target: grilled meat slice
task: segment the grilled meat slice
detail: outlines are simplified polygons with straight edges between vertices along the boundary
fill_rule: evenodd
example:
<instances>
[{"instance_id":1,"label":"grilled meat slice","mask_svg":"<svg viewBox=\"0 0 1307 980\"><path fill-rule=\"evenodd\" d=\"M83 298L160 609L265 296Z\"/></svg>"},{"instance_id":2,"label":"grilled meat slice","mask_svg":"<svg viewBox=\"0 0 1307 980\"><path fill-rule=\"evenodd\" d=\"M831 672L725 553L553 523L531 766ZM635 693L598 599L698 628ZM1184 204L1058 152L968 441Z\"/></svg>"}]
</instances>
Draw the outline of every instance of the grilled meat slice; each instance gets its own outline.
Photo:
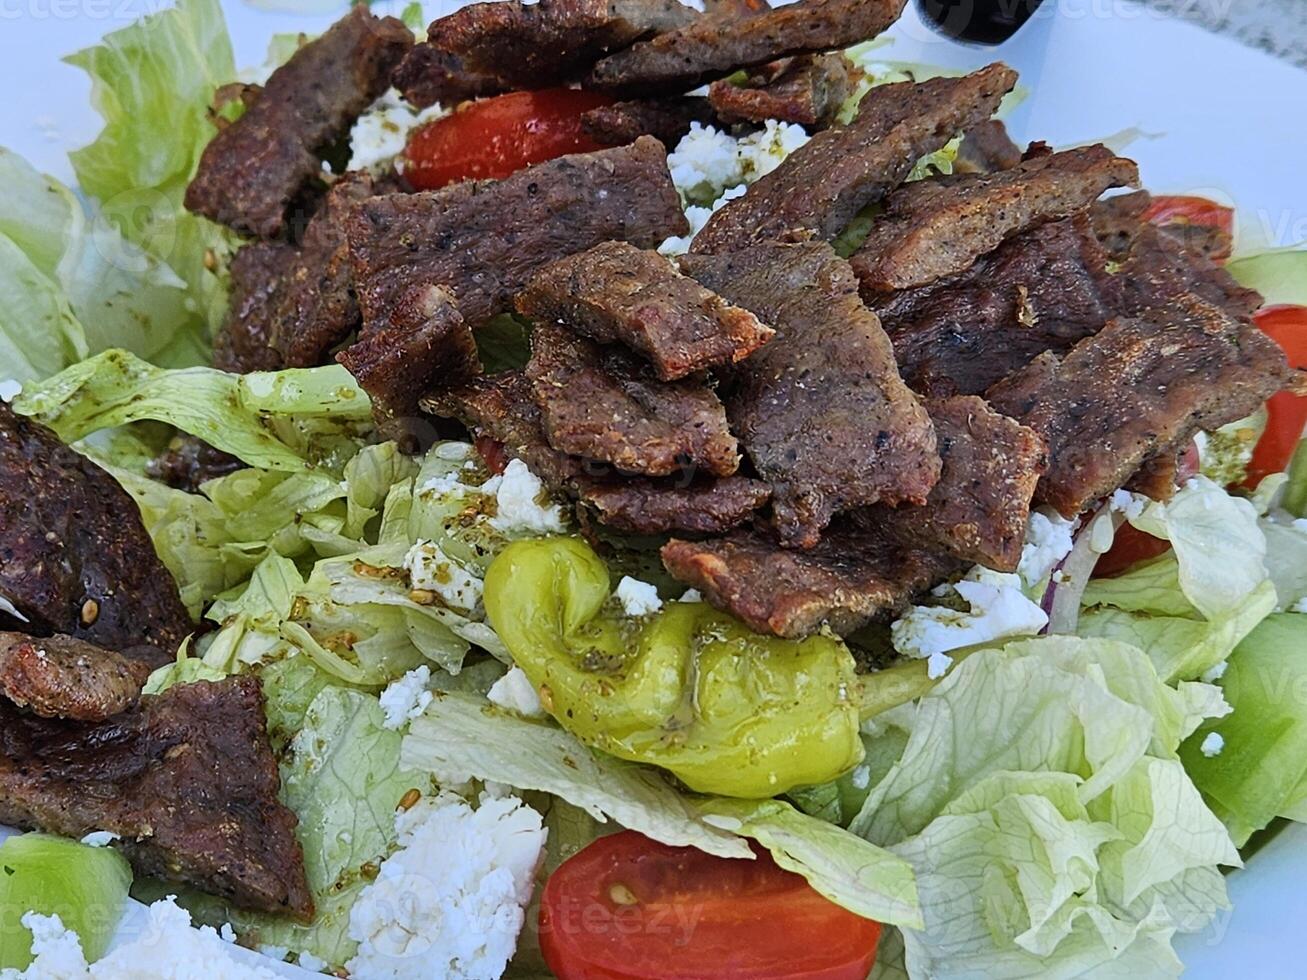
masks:
<instances>
[{"instance_id":1,"label":"grilled meat slice","mask_svg":"<svg viewBox=\"0 0 1307 980\"><path fill-rule=\"evenodd\" d=\"M616 530L641 535L676 533L701 535L723 533L748 521L770 499L770 489L759 481L736 475L718 479L700 478L691 481L611 478L583 478L577 482L581 505L593 512L601 524Z\"/></svg>"},{"instance_id":2,"label":"grilled meat slice","mask_svg":"<svg viewBox=\"0 0 1307 980\"><path fill-rule=\"evenodd\" d=\"M691 129L694 122L706 124L716 119L711 106L705 97L678 96L669 98L626 100L589 110L581 115L581 126L586 135L600 144L618 146L633 142L642 135L652 136L668 147L674 147Z\"/></svg>"},{"instance_id":3,"label":"grilled meat slice","mask_svg":"<svg viewBox=\"0 0 1307 980\"><path fill-rule=\"evenodd\" d=\"M1248 415L1272 394L1290 384L1294 377L1279 347L1257 329L1193 295L1173 298L1167 305L1111 321L1101 332L1078 343L1064 358L1047 352L989 391L990 404L1038 432L1050 447L1050 468L1037 487L1035 502L1052 506L1069 519L1094 500L1122 486L1150 457L1182 451L1199 430L1210 430Z\"/></svg>"},{"instance_id":4,"label":"grilled meat slice","mask_svg":"<svg viewBox=\"0 0 1307 980\"><path fill-rule=\"evenodd\" d=\"M118 845L139 873L184 882L248 908L310 919L314 911L292 813L278 801L279 775L266 730L258 680L248 675L218 681L177 685L156 696L143 698L138 707L91 725L35 718L0 699L0 822L76 838L96 830L119 834Z\"/></svg>"},{"instance_id":5,"label":"grilled meat slice","mask_svg":"<svg viewBox=\"0 0 1307 980\"><path fill-rule=\"evenodd\" d=\"M254 242L241 247L230 264L231 289L226 319L214 339L213 362L215 367L232 373L277 370L284 366L283 358L272 346L272 332L279 317L284 296L284 284L294 273L299 253L295 246L281 242Z\"/></svg>"},{"instance_id":6,"label":"grilled meat slice","mask_svg":"<svg viewBox=\"0 0 1307 980\"><path fill-rule=\"evenodd\" d=\"M744 121L761 123L771 119L799 124L809 128L823 128L833 123L840 108L853 91L856 77L852 64L840 52L789 59L784 71L774 78L755 83L751 78L741 85L728 80L715 81L709 88L709 101L721 120L728 123Z\"/></svg>"},{"instance_id":7,"label":"grilled meat slice","mask_svg":"<svg viewBox=\"0 0 1307 980\"><path fill-rule=\"evenodd\" d=\"M474 72L467 67L460 58L426 43L418 43L408 52L392 74L392 83L409 103L419 108L426 108L437 103L451 106L467 100L499 94L508 90L509 86L497 75Z\"/></svg>"},{"instance_id":8,"label":"grilled meat slice","mask_svg":"<svg viewBox=\"0 0 1307 980\"><path fill-rule=\"evenodd\" d=\"M526 369L550 446L565 453L611 464L623 472L662 477L701 468L721 477L733 474L739 466L738 445L728 428L724 406L702 380L693 377L665 383L654 379L644 362L622 347L601 347L554 324L540 324L532 334L532 357Z\"/></svg>"},{"instance_id":9,"label":"grilled meat slice","mask_svg":"<svg viewBox=\"0 0 1307 980\"><path fill-rule=\"evenodd\" d=\"M196 174L185 194L186 207L215 221L260 238L272 238L284 232L288 207L320 172L323 153L348 132L355 119L389 87L391 73L414 42L411 31L397 18L377 18L359 5L317 40L307 43L269 77L257 99L238 120L221 129L205 149Z\"/></svg>"},{"instance_id":10,"label":"grilled meat slice","mask_svg":"<svg viewBox=\"0 0 1307 980\"><path fill-rule=\"evenodd\" d=\"M726 537L697 542L673 539L660 552L666 569L678 580L701 591L709 603L737 617L757 631L788 638L802 638L826 626L843 636L878 618L890 615L961 566L955 559L924 549L906 546L884 531L845 514L836 520L819 544L808 552L781 548L770 537L755 531L734 531Z\"/></svg>"},{"instance_id":11,"label":"grilled meat slice","mask_svg":"<svg viewBox=\"0 0 1307 980\"><path fill-rule=\"evenodd\" d=\"M646 136L625 147L563 157L525 169L501 181L471 181L424 193L383 195L358 203L347 223L351 263L365 323L384 322L394 307L414 286L439 285L451 292L463 317L473 328L499 313L511 311L513 298L537 271L550 262L609 240L622 240L652 248L671 235L684 234L688 227L659 142Z\"/></svg>"},{"instance_id":12,"label":"grilled meat slice","mask_svg":"<svg viewBox=\"0 0 1307 980\"><path fill-rule=\"evenodd\" d=\"M705 368L743 360L775 333L747 310L732 305L688 277L679 274L663 256L620 242L610 242L544 267L516 299L517 311L538 320L562 323L602 344L623 343L649 360L660 379L669 382Z\"/></svg>"},{"instance_id":13,"label":"grilled meat slice","mask_svg":"<svg viewBox=\"0 0 1307 980\"><path fill-rule=\"evenodd\" d=\"M606 57L595 66L586 83L594 88L646 94L680 94L744 68L762 65L789 56L839 50L878 35L899 19L905 0L800 0L791 4L745 16L733 10L703 16L678 29L667 32Z\"/></svg>"},{"instance_id":14,"label":"grilled meat slice","mask_svg":"<svg viewBox=\"0 0 1307 980\"><path fill-rule=\"evenodd\" d=\"M1125 295L1125 311L1132 312L1170 303L1192 293L1239 319L1248 320L1263 303L1261 294L1239 285L1229 273L1199 252L1187 248L1183 241L1165 230L1148 225L1141 228L1133 241L1128 258L1121 264L1120 277Z\"/></svg>"},{"instance_id":15,"label":"grilled meat slice","mask_svg":"<svg viewBox=\"0 0 1307 980\"><path fill-rule=\"evenodd\" d=\"M1022 161L1022 152L1009 136L1002 120L991 119L983 121L968 129L961 140L953 165L953 172L957 174L990 173L1015 167Z\"/></svg>"},{"instance_id":16,"label":"grilled meat slice","mask_svg":"<svg viewBox=\"0 0 1307 980\"><path fill-rule=\"evenodd\" d=\"M875 220L869 236L849 260L865 291L884 292L921 286L964 271L1010 236L1052 219L1065 217L1086 207L1109 188L1138 182L1137 165L1118 157L1105 147L1097 145L1040 156L1023 162L1013 168L992 173L923 180L905 184L885 199L885 212Z\"/></svg>"},{"instance_id":17,"label":"grilled meat slice","mask_svg":"<svg viewBox=\"0 0 1307 980\"><path fill-rule=\"evenodd\" d=\"M751 185L746 193L718 210L694 239L691 251L707 253L729 252L759 241L776 240L834 239L861 210L903 182L920 158L941 148L957 134L990 117L1016 81L1016 73L1004 65L994 64L962 78L937 78L921 83L902 82L875 87L862 99L857 117L848 126L827 128L788 156L777 168Z\"/></svg>"},{"instance_id":18,"label":"grilled meat slice","mask_svg":"<svg viewBox=\"0 0 1307 980\"><path fill-rule=\"evenodd\" d=\"M912 390L932 398L957 394L980 394L1045 351L1063 354L1084 337L1094 334L1123 307L1122 281L1108 272L1108 260L1082 217L1049 223L1011 239L963 274L920 288L899 291L877 299L872 303L892 341L901 372Z\"/></svg>"},{"instance_id":19,"label":"grilled meat slice","mask_svg":"<svg viewBox=\"0 0 1307 980\"><path fill-rule=\"evenodd\" d=\"M136 705L151 669L144 663L68 636L57 635L45 638L35 638L20 633L0 632L0 695L19 707L45 718L61 718L83 722L103 721Z\"/></svg>"},{"instance_id":20,"label":"grilled meat slice","mask_svg":"<svg viewBox=\"0 0 1307 980\"><path fill-rule=\"evenodd\" d=\"M0 403L0 592L24 618L20 623L0 612L0 626L45 635L60 632L155 666L168 662L193 627L179 597L176 583L156 554L135 502L107 472L59 441L52 431L15 413L7 404Z\"/></svg>"},{"instance_id":21,"label":"grilled meat slice","mask_svg":"<svg viewBox=\"0 0 1307 980\"><path fill-rule=\"evenodd\" d=\"M754 312L777 331L775 337L734 369L733 388L726 402L730 422L761 478L772 487L774 515L782 544L792 547L813 548L825 526L837 512L876 503L923 503L939 477L941 465L929 416L900 378L890 343L875 315L861 303L851 268L823 243L793 245L763 244L731 255L683 256L681 268L707 287Z\"/></svg>"},{"instance_id":22,"label":"grilled meat slice","mask_svg":"<svg viewBox=\"0 0 1307 980\"><path fill-rule=\"evenodd\" d=\"M197 437L180 434L172 438L166 450L146 464L146 471L149 476L166 484L171 487L195 493L203 483L229 474L246 466L238 458L215 448Z\"/></svg>"}]
</instances>

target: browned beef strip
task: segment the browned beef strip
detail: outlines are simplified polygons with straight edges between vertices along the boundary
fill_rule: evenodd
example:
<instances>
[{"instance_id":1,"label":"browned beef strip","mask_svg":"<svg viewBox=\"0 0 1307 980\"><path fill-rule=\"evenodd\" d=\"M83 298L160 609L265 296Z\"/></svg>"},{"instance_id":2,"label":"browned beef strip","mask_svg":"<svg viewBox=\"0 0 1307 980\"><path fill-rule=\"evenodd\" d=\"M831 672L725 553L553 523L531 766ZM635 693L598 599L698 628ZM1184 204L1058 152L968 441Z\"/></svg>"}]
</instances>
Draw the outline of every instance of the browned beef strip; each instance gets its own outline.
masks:
<instances>
[{"instance_id":1,"label":"browned beef strip","mask_svg":"<svg viewBox=\"0 0 1307 980\"><path fill-rule=\"evenodd\" d=\"M853 91L855 80L853 66L841 53L794 58L779 77L761 85L737 84L729 80L716 81L710 85L708 99L722 122L763 122L772 119L799 124L810 128L827 126L834 122L840 107Z\"/></svg>"},{"instance_id":2,"label":"browned beef strip","mask_svg":"<svg viewBox=\"0 0 1307 980\"><path fill-rule=\"evenodd\" d=\"M166 450L146 464L147 475L176 489L197 492L204 482L224 476L244 467L244 463L236 457L215 448L199 438L184 434L180 434L171 440Z\"/></svg>"},{"instance_id":3,"label":"browned beef strip","mask_svg":"<svg viewBox=\"0 0 1307 980\"><path fill-rule=\"evenodd\" d=\"M102 721L129 709L137 702L151 669L144 663L68 636L57 635L45 638L34 638L21 633L0 632L0 696L38 716L88 722Z\"/></svg>"},{"instance_id":4,"label":"browned beef strip","mask_svg":"<svg viewBox=\"0 0 1307 980\"><path fill-rule=\"evenodd\" d=\"M452 106L466 100L498 94L508 90L508 85L498 76L471 71L456 55L438 49L427 43L417 43L405 56L393 73L391 81L409 103L419 108L426 108L437 103Z\"/></svg>"},{"instance_id":5,"label":"browned beef strip","mask_svg":"<svg viewBox=\"0 0 1307 980\"><path fill-rule=\"evenodd\" d=\"M310 180L320 174L321 154L348 131L357 116L388 88L391 73L413 42L412 32L396 18L377 18L363 6L357 6L321 37L305 45L270 76L257 100L238 120L220 131L204 150L197 173L186 192L186 207L211 219L262 238L271 238L284 231L287 208Z\"/></svg>"},{"instance_id":6,"label":"browned beef strip","mask_svg":"<svg viewBox=\"0 0 1307 980\"><path fill-rule=\"evenodd\" d=\"M725 537L697 542L674 539L662 548L663 563L674 578L701 591L709 603L741 619L755 631L797 639L818 631L825 624L841 636L905 606L912 597L942 580L959 567L957 560L900 543L883 529L843 514L814 549L806 551L787 550L757 531L736 531Z\"/></svg>"},{"instance_id":7,"label":"browned beef strip","mask_svg":"<svg viewBox=\"0 0 1307 980\"><path fill-rule=\"evenodd\" d=\"M704 0L703 6L706 14L714 16L719 15L742 17L751 16L771 10L772 6L768 0Z\"/></svg>"},{"instance_id":8,"label":"browned beef strip","mask_svg":"<svg viewBox=\"0 0 1307 980\"><path fill-rule=\"evenodd\" d=\"M448 387L465 382L482 372L474 338L447 289L436 286L415 287L383 324L374 324L353 344L337 355L337 360L349 370L372 400L373 413L384 434L410 447L415 439L419 396L434 387Z\"/></svg>"},{"instance_id":9,"label":"browned beef strip","mask_svg":"<svg viewBox=\"0 0 1307 980\"><path fill-rule=\"evenodd\" d=\"M1232 236L1221 228L1205 225L1197 225L1176 219L1165 221L1149 220L1144 217L1153 203L1153 197L1146 191L1142 190L1103 199L1092 206L1090 212L1095 232L1112 258L1118 262L1127 259L1140 232L1151 223L1161 232L1178 243L1180 247L1214 262L1221 262L1230 257L1233 245Z\"/></svg>"},{"instance_id":10,"label":"browned beef strip","mask_svg":"<svg viewBox=\"0 0 1307 980\"><path fill-rule=\"evenodd\" d=\"M612 464L623 472L659 477L702 468L717 476L734 474L739 464L738 445L728 428L724 406L700 378L690 378L664 383L654 378L643 361L618 345L601 347L555 324L540 324L532 334L532 356L526 368L549 443L559 451Z\"/></svg>"},{"instance_id":11,"label":"browned beef strip","mask_svg":"<svg viewBox=\"0 0 1307 980\"><path fill-rule=\"evenodd\" d=\"M927 286L893 293L874 304L892 341L901 372L911 388L924 396L943 397L955 394L980 394L1043 352L1066 353L1076 342L1098 331L1122 306L1120 279L1107 272L1107 259L1082 218L1053 222L1013 238L962 275Z\"/></svg>"},{"instance_id":12,"label":"browned beef strip","mask_svg":"<svg viewBox=\"0 0 1307 980\"><path fill-rule=\"evenodd\" d=\"M924 506L891 508L880 505L860 513L864 521L881 523L900 540L932 550L943 551L965 561L1004 571L1015 570L1020 560L1031 501L1038 481L1047 468L1047 451L1042 439L1032 430L996 412L977 396L959 396L925 403L934 424L943 465L941 475Z\"/></svg>"},{"instance_id":13,"label":"browned beef strip","mask_svg":"<svg viewBox=\"0 0 1307 980\"><path fill-rule=\"evenodd\" d=\"M802 0L746 17L734 11L703 16L678 29L667 32L606 57L594 67L586 84L603 89L648 93L680 93L747 68L789 56L838 50L879 35L899 18L905 0Z\"/></svg>"},{"instance_id":14,"label":"browned beef strip","mask_svg":"<svg viewBox=\"0 0 1307 980\"><path fill-rule=\"evenodd\" d=\"M432 192L378 196L357 205L347 224L351 263L365 322L384 321L395 304L414 286L433 284L450 289L464 318L474 328L495 315L512 310L512 299L538 270L550 262L609 240L623 240L652 248L671 235L684 234L688 227L666 164L666 152L657 140L645 136L629 146L563 157L525 169L501 181L469 181Z\"/></svg>"},{"instance_id":15,"label":"browned beef strip","mask_svg":"<svg viewBox=\"0 0 1307 980\"><path fill-rule=\"evenodd\" d=\"M1120 275L1125 293L1125 310L1133 311L1166 304L1191 292L1239 319L1249 319L1263 303L1261 294L1238 284L1228 272L1196 251L1186 248L1183 240L1150 225L1140 229L1133 242L1129 256L1121 266Z\"/></svg>"},{"instance_id":16,"label":"browned beef strip","mask_svg":"<svg viewBox=\"0 0 1307 980\"><path fill-rule=\"evenodd\" d=\"M941 465L929 416L900 378L889 341L875 315L861 303L851 268L824 243L795 244L762 244L732 255L683 256L682 268L709 288L750 309L777 331L775 337L735 369L734 388L728 399L729 420L762 479L772 487L775 518L782 544L811 549L834 513L875 503L923 503L938 479Z\"/></svg>"},{"instance_id":17,"label":"browned beef strip","mask_svg":"<svg viewBox=\"0 0 1307 980\"><path fill-rule=\"evenodd\" d=\"M694 10L674 0L544 0L530 5L513 0L470 4L433 22L428 28L428 42L434 49L454 56L466 71L499 78L510 88L541 88L579 79L604 55L624 48L637 41L685 25L697 17Z\"/></svg>"},{"instance_id":18,"label":"browned beef strip","mask_svg":"<svg viewBox=\"0 0 1307 980\"><path fill-rule=\"evenodd\" d=\"M1199 430L1209 430L1248 415L1270 395L1289 384L1293 376L1279 347L1259 330L1195 296L1177 296L1161 307L1111 321L1101 332L1078 343L1063 359L1047 352L989 391L993 406L1039 432L1050 446L1050 468L1038 486L1035 502L1052 505L1067 517L1075 516L1096 499L1120 487L1151 457L1181 451Z\"/></svg>"},{"instance_id":19,"label":"browned beef strip","mask_svg":"<svg viewBox=\"0 0 1307 980\"><path fill-rule=\"evenodd\" d=\"M283 285L298 263L298 249L291 244L276 242L255 242L244 246L235 254L230 267L231 289L226 320L214 339L213 362L218 369L236 373L281 369L284 365L282 357L271 345L271 333L279 315L284 295Z\"/></svg>"},{"instance_id":20,"label":"browned beef strip","mask_svg":"<svg viewBox=\"0 0 1307 980\"><path fill-rule=\"evenodd\" d=\"M1125 488L1160 501L1166 501L1173 497L1180 480L1180 453L1169 451L1147 458L1125 484Z\"/></svg>"},{"instance_id":21,"label":"browned beef strip","mask_svg":"<svg viewBox=\"0 0 1307 980\"><path fill-rule=\"evenodd\" d=\"M248 908L290 914L307 921L314 914L292 812L278 801L279 774L267 735L258 680L247 675L219 681L177 685L108 720L90 725L33 718L0 700L0 822L76 838L96 830L119 834L118 846L139 873L184 882Z\"/></svg>"},{"instance_id":22,"label":"browned beef strip","mask_svg":"<svg viewBox=\"0 0 1307 980\"><path fill-rule=\"evenodd\" d=\"M603 525L624 532L643 535L668 533L709 534L723 533L749 520L770 499L770 489L759 481L736 475L718 479L699 478L687 483L677 480L653 480L645 478L588 478L577 481L581 505L591 509Z\"/></svg>"},{"instance_id":23,"label":"browned beef strip","mask_svg":"<svg viewBox=\"0 0 1307 980\"><path fill-rule=\"evenodd\" d=\"M1022 161L1022 152L1009 136L1002 120L991 119L980 122L968 129L961 140L953 165L953 173L988 173L1016 167Z\"/></svg>"},{"instance_id":24,"label":"browned beef strip","mask_svg":"<svg viewBox=\"0 0 1307 980\"><path fill-rule=\"evenodd\" d=\"M667 147L674 147L690 130L694 122L708 123L716 119L711 106L703 97L679 96L667 98L622 101L587 111L581 115L581 126L586 135L597 142L608 145L617 146L633 142L642 135L654 136Z\"/></svg>"},{"instance_id":25,"label":"browned beef strip","mask_svg":"<svg viewBox=\"0 0 1307 980\"><path fill-rule=\"evenodd\" d=\"M649 360L659 378L668 382L711 366L737 362L751 354L775 334L750 311L730 304L689 277L680 275L668 260L655 252L638 249L628 243L609 242L544 267L516 299L517 311L538 320L560 322L602 344L623 343Z\"/></svg>"},{"instance_id":26,"label":"browned beef strip","mask_svg":"<svg viewBox=\"0 0 1307 980\"><path fill-rule=\"evenodd\" d=\"M770 173L753 183L745 194L718 210L694 239L692 252L728 252L764 240L799 240L814 237L830 240L840 233L860 210L903 182L920 158L943 147L956 134L991 116L1004 96L1015 84L1017 74L1003 64L995 64L962 78L936 78L919 84L906 82L874 87L861 101L858 115L848 127L833 127L817 134Z\"/></svg>"},{"instance_id":27,"label":"browned beef strip","mask_svg":"<svg viewBox=\"0 0 1307 980\"><path fill-rule=\"evenodd\" d=\"M24 624L0 613L0 624L38 634L64 633L157 666L169 661L192 627L173 578L158 558L134 501L108 473L60 442L53 432L0 404L0 593L27 619Z\"/></svg>"},{"instance_id":28,"label":"browned beef strip","mask_svg":"<svg viewBox=\"0 0 1307 980\"><path fill-rule=\"evenodd\" d=\"M909 182L885 199L885 212L874 221L869 236L849 260L865 291L885 292L921 286L966 270L981 256L987 254L1012 235L1052 219L1065 217L1086 207L1107 189L1138 181L1136 164L1116 156L1104 146L1097 145L1036 157L1004 171Z\"/></svg>"},{"instance_id":29,"label":"browned beef strip","mask_svg":"<svg viewBox=\"0 0 1307 980\"><path fill-rule=\"evenodd\" d=\"M538 407L535 402L531 384L522 371L512 371L480 377L458 387L435 391L420 399L419 404L423 410L440 417L457 419L467 427L475 438L501 444L508 457L521 459L533 473L556 491L568 487L584 470L583 462L551 447L546 440Z\"/></svg>"}]
</instances>

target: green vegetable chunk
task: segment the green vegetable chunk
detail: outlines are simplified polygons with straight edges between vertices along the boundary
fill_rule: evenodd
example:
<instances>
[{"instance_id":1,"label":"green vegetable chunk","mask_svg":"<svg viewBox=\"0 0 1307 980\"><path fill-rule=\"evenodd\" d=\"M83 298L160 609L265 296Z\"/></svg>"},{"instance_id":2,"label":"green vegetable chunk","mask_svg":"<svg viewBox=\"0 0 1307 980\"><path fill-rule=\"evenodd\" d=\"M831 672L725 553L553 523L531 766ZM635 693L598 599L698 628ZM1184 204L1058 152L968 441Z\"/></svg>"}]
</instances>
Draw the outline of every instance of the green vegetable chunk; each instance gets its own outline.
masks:
<instances>
[{"instance_id":1,"label":"green vegetable chunk","mask_svg":"<svg viewBox=\"0 0 1307 980\"><path fill-rule=\"evenodd\" d=\"M634 619L622 615L609 604L609 574L603 562L584 542L566 537L512 543L492 564L486 576L484 599L488 618L517 663L541 693L543 704L562 726L588 744L620 758L667 768L693 790L746 798L770 797L795 787L829 781L862 759L853 657L838 639L823 635L796 642L761 636L703 603L670 603L655 615Z\"/></svg>"},{"instance_id":2,"label":"green vegetable chunk","mask_svg":"<svg viewBox=\"0 0 1307 980\"><path fill-rule=\"evenodd\" d=\"M86 959L92 963L104 955L122 913L133 875L126 860L114 848L86 846L66 839L35 833L11 837L0 845L0 968L24 969L32 962L31 933L20 921L29 910L45 915L57 914L65 927L78 934Z\"/></svg>"}]
</instances>

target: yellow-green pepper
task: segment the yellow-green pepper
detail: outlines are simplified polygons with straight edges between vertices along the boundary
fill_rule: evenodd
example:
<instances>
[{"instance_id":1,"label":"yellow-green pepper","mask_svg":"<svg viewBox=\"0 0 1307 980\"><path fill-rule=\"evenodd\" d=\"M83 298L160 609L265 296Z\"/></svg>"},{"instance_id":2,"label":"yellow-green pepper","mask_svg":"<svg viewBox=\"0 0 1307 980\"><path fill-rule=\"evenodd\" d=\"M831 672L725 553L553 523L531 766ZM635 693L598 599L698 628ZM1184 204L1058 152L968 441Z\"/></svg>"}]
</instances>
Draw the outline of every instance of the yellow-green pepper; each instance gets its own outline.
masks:
<instances>
[{"instance_id":1,"label":"yellow-green pepper","mask_svg":"<svg viewBox=\"0 0 1307 980\"><path fill-rule=\"evenodd\" d=\"M793 641L758 635L737 621L703 603L671 603L655 614L635 619L619 614L609 603L609 576L603 561L582 540L558 537L513 543L496 558L485 577L484 600L489 621L538 692L545 707L562 726L588 744L618 757L667 769L694 791L749 798L771 797L795 787L829 781L858 763L862 756L854 660L842 642L828 635Z\"/></svg>"}]
</instances>

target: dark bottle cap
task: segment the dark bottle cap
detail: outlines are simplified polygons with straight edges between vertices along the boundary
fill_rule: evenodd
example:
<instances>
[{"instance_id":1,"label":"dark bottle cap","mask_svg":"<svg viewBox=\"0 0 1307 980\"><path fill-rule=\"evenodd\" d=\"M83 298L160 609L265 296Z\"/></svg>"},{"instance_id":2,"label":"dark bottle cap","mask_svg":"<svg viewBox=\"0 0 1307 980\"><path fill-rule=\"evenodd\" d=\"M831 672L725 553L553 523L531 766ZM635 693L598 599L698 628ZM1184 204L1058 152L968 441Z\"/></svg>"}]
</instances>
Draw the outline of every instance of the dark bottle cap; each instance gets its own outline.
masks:
<instances>
[{"instance_id":1,"label":"dark bottle cap","mask_svg":"<svg viewBox=\"0 0 1307 980\"><path fill-rule=\"evenodd\" d=\"M1025 24L1040 5L1043 0L916 0L918 8L924 20L937 31L951 38L981 44L998 44L1008 39Z\"/></svg>"}]
</instances>

